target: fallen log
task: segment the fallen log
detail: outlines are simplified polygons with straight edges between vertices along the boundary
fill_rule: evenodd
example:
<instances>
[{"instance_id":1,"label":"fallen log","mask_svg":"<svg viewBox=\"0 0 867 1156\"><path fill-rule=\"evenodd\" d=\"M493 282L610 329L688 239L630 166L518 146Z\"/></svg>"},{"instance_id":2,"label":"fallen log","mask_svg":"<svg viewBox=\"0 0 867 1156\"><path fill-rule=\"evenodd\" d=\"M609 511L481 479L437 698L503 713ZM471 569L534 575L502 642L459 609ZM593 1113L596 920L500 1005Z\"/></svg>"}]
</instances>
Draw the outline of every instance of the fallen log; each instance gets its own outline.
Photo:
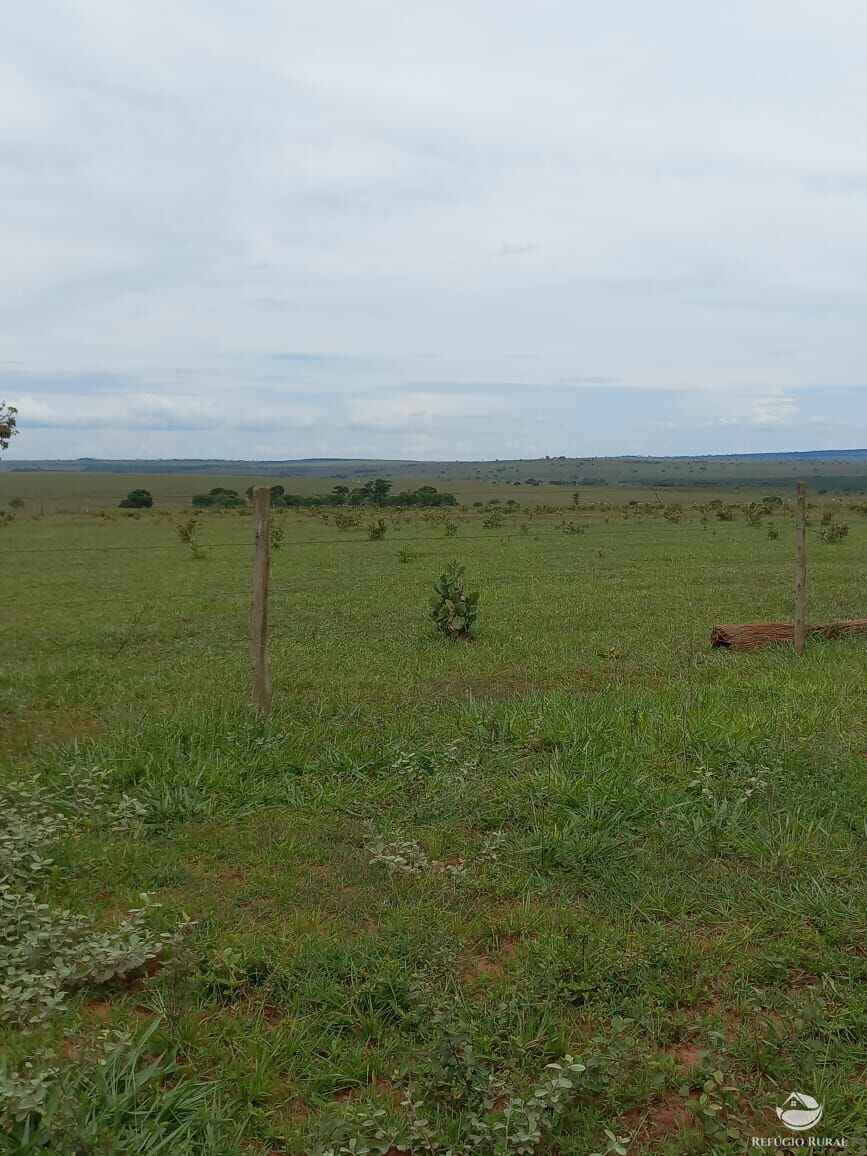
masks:
<instances>
[{"instance_id":1,"label":"fallen log","mask_svg":"<svg viewBox=\"0 0 867 1156\"><path fill-rule=\"evenodd\" d=\"M792 623L775 623L739 624L720 625L713 628L711 639L712 647L729 649L735 651L751 649L776 644L793 642L794 628ZM807 626L806 632L809 637L819 637L831 639L854 633L867 633L867 618Z\"/></svg>"}]
</instances>

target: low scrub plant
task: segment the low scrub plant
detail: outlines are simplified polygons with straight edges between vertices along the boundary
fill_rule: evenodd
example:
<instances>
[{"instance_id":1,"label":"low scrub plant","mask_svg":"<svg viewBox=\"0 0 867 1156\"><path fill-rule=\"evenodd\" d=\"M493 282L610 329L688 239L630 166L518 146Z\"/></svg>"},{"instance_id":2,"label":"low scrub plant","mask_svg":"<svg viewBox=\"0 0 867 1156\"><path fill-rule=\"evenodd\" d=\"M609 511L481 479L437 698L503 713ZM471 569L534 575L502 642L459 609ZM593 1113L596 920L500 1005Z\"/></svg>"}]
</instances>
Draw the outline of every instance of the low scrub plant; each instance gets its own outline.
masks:
<instances>
[{"instance_id":1,"label":"low scrub plant","mask_svg":"<svg viewBox=\"0 0 867 1156\"><path fill-rule=\"evenodd\" d=\"M359 513L348 510L338 510L334 513L333 520L334 524L339 531L345 532L349 530L360 526L361 519Z\"/></svg>"},{"instance_id":2,"label":"low scrub plant","mask_svg":"<svg viewBox=\"0 0 867 1156\"><path fill-rule=\"evenodd\" d=\"M42 901L38 894L41 877L52 869L51 849L62 840L95 823L124 831L141 822L140 808L126 795L117 803L107 798L103 772L83 769L77 782L70 776L53 792L39 783L7 783L0 794L0 1020L28 1030L45 1022L64 1002L69 991L89 981L100 984L135 971L158 957L169 944L177 942L177 934L155 935L147 927L148 896L142 895L143 905L112 927L100 926L96 921Z\"/></svg>"},{"instance_id":3,"label":"low scrub plant","mask_svg":"<svg viewBox=\"0 0 867 1156\"><path fill-rule=\"evenodd\" d=\"M375 521L368 524L367 529L368 539L372 541L380 541L385 538L389 527L383 518L380 518Z\"/></svg>"},{"instance_id":4,"label":"low scrub plant","mask_svg":"<svg viewBox=\"0 0 867 1156\"><path fill-rule=\"evenodd\" d=\"M823 527L820 531L820 536L826 544L834 544L839 542L848 536L849 530L848 524L829 521Z\"/></svg>"},{"instance_id":5,"label":"low scrub plant","mask_svg":"<svg viewBox=\"0 0 867 1156\"><path fill-rule=\"evenodd\" d=\"M431 598L431 614L439 630L454 641L466 641L471 639L478 615L478 592L467 593L464 582L464 567L457 560L453 560L434 585L434 593Z\"/></svg>"},{"instance_id":6,"label":"low scrub plant","mask_svg":"<svg viewBox=\"0 0 867 1156\"><path fill-rule=\"evenodd\" d=\"M201 559L205 557L205 553L201 546L199 537L200 525L198 517L194 515L183 522L177 523L175 527L176 533L181 543L190 547L192 558Z\"/></svg>"},{"instance_id":7,"label":"low scrub plant","mask_svg":"<svg viewBox=\"0 0 867 1156\"><path fill-rule=\"evenodd\" d=\"M86 1064L25 1065L20 1071L9 1070L0 1063L0 1134L6 1143L1 1150L28 1156L49 1152L75 1154L136 1153L140 1156L155 1156L159 1153L204 1153L230 1150L220 1146L221 1122L217 1114L213 1085L195 1080L177 1080L178 1065L164 1053L153 1059L153 1037L160 1021L156 1019L136 1041L120 1033L111 1033Z\"/></svg>"}]
</instances>

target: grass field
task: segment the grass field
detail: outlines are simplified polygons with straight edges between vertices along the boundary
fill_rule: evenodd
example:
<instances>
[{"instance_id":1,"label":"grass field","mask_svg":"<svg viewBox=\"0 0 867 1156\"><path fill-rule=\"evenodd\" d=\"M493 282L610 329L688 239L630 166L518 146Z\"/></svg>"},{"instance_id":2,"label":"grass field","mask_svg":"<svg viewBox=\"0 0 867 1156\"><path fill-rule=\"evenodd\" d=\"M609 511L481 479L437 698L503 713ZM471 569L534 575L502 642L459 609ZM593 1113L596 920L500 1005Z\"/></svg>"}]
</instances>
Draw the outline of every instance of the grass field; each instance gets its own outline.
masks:
<instances>
[{"instance_id":1,"label":"grass field","mask_svg":"<svg viewBox=\"0 0 867 1156\"><path fill-rule=\"evenodd\" d=\"M498 499L569 505L577 488L586 502L657 501L657 490L666 501L705 503L712 496L724 493L742 499L788 491L798 477L806 480L815 495L850 500L867 495L867 449L843 452L717 457L552 458L469 462L386 461L362 459L313 459L270 463L202 461L108 463L84 458L76 462L0 461L0 508L19 497L35 512L90 512L113 508L129 490L140 486L152 491L157 507L175 510L189 505L192 495L218 485L245 490L248 485L281 482L289 492L303 496L326 492L336 484L358 485L379 475L392 480L394 493L426 483L454 492L461 501Z\"/></svg>"},{"instance_id":2,"label":"grass field","mask_svg":"<svg viewBox=\"0 0 867 1156\"><path fill-rule=\"evenodd\" d=\"M271 615L272 714L263 722L248 709L249 513L204 516L200 560L176 538L172 514L37 517L28 493L24 510L0 531L0 588L4 597L2 895L0 1003L7 1068L0 1078L6 1152L335 1153L742 1153L754 1136L783 1137L774 1109L795 1089L825 1105L820 1131L862 1151L867 1107L867 927L864 874L867 827L867 639L812 643L801 661L784 648L733 656L708 649L713 623L785 619L792 613L791 516L773 517L779 533L686 510L679 521L601 508L535 514L525 507L490 529L478 513L457 514L458 534L447 538L443 520L393 513L385 541L368 541L363 526L344 532L311 513L277 513L286 536L273 561ZM851 532L833 546L810 534L810 613L813 620L864 616L867 596L867 516L838 507ZM457 646L435 635L426 614L431 583L454 556L481 597L477 641ZM191 491L202 479L163 479Z\"/></svg>"}]
</instances>

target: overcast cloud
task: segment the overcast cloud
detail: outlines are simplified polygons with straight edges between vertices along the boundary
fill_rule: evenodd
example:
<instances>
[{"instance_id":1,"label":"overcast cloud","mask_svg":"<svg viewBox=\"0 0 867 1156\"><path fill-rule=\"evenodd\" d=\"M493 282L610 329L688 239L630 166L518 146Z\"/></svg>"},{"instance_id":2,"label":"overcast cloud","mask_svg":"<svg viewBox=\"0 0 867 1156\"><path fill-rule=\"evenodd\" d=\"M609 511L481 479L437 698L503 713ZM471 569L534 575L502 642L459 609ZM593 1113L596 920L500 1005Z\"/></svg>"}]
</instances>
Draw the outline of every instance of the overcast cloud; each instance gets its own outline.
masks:
<instances>
[{"instance_id":1,"label":"overcast cloud","mask_svg":"<svg viewBox=\"0 0 867 1156\"><path fill-rule=\"evenodd\" d=\"M593 0L427 0L31 0L0 9L0 397L19 404L22 432L8 456L475 457L833 448L867 445L867 7L859 0Z\"/></svg>"}]
</instances>

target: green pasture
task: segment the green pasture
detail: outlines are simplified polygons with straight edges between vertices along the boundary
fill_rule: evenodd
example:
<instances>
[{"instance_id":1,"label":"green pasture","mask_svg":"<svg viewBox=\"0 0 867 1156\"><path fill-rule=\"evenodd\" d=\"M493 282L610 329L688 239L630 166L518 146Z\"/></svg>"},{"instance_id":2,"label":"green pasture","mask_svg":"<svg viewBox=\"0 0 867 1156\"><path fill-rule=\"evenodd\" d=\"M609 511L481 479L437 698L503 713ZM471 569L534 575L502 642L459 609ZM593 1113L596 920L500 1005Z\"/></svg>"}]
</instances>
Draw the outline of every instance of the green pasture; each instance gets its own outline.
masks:
<instances>
[{"instance_id":1,"label":"green pasture","mask_svg":"<svg viewBox=\"0 0 867 1156\"><path fill-rule=\"evenodd\" d=\"M794 1089L824 1104L821 1134L863 1142L867 1105L867 908L864 879L867 826L867 636L811 644L800 661L786 647L735 655L709 649L714 623L787 619L792 612L793 530L788 512L750 524L688 509L670 519L615 504L536 513L527 503L570 503L565 487L493 490L523 505L492 528L478 510L425 517L388 510L386 539L371 542L362 523L345 531L311 511L276 511L284 539L272 559L270 649L274 704L267 720L249 709L248 611L252 529L247 511L202 516L199 559L174 531L190 495L228 478L83 475L53 498L51 475L3 475L0 505L19 492L25 504L0 531L0 578L6 627L0 681L3 902L14 915L0 947L31 979L0 991L5 1069L0 1069L0 1151L231 1153L614 1153L742 1153L755 1136L782 1136L774 1108ZM832 546L820 539L822 499L811 510L809 605L812 620L867 616L867 516L841 502L827 506L850 532ZM91 919L102 958L126 953L108 980L86 960L59 985L67 997L37 1016L34 974L50 967L62 911ZM477 639L459 646L435 634L426 608L434 578L456 557L481 600ZM32 945L22 895L48 905L46 941ZM115 501L138 484L153 489L154 512L118 512ZM139 909L135 943L122 930Z\"/></svg>"}]
</instances>

